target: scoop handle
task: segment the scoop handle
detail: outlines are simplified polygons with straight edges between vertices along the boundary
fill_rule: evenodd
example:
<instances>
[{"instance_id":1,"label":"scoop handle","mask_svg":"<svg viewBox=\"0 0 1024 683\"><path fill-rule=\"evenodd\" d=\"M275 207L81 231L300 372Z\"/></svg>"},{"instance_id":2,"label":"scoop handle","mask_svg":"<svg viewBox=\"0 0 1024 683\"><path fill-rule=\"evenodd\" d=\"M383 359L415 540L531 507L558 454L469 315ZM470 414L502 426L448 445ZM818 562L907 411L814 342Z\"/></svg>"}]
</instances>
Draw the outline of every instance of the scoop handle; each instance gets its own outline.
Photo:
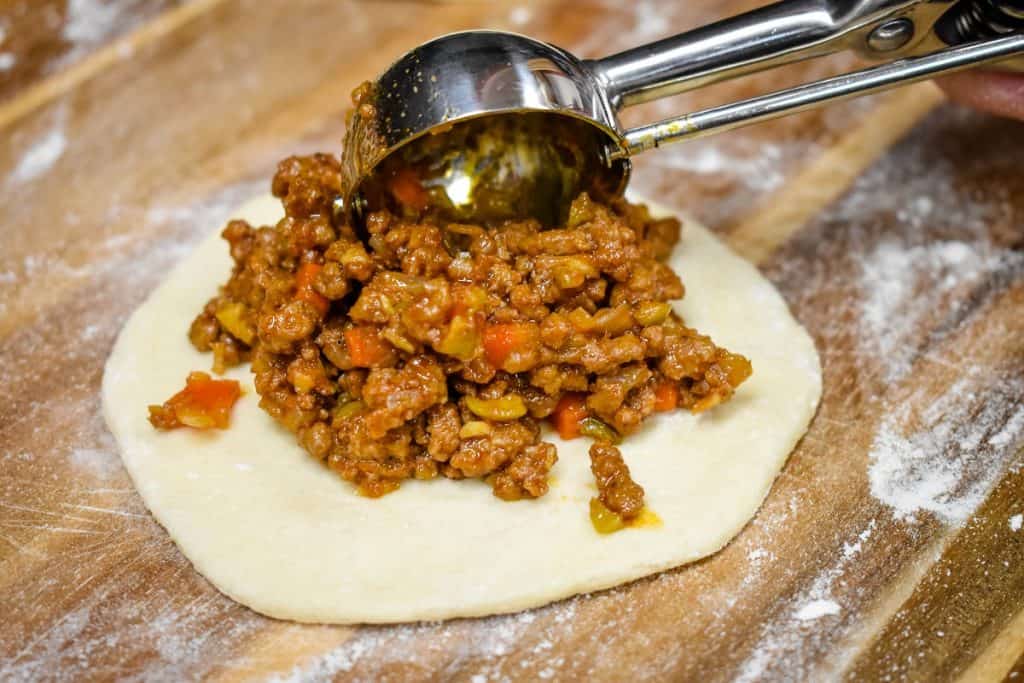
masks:
<instances>
[{"instance_id":1,"label":"scoop handle","mask_svg":"<svg viewBox=\"0 0 1024 683\"><path fill-rule=\"evenodd\" d=\"M601 59L586 62L587 66L602 85L612 105L617 109L668 96L715 82L796 61L827 54L848 48L865 49L865 36L880 20L922 4L919 0L783 0L779 2ZM944 5L952 0L937 0Z\"/></svg>"},{"instance_id":2,"label":"scoop handle","mask_svg":"<svg viewBox=\"0 0 1024 683\"><path fill-rule=\"evenodd\" d=\"M629 130L624 133L621 146L608 153L612 159L625 157L667 144L700 138L835 102L876 92L984 64L1024 56L1024 33L941 50L925 56L905 59L878 66L713 108Z\"/></svg>"}]
</instances>

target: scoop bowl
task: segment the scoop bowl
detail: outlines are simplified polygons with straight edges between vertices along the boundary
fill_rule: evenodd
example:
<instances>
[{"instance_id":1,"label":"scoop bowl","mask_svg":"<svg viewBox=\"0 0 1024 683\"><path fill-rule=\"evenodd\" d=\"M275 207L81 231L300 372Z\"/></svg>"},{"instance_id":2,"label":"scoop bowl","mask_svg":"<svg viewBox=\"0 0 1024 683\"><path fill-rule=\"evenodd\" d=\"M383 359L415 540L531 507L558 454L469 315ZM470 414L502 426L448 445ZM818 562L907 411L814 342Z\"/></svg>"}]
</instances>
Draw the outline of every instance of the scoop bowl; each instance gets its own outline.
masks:
<instances>
[{"instance_id":1,"label":"scoop bowl","mask_svg":"<svg viewBox=\"0 0 1024 683\"><path fill-rule=\"evenodd\" d=\"M372 88L371 96L353 115L345 142L346 206L356 213L379 207L393 199L396 178L408 184L412 170L419 193L453 220L493 222L530 215L550 225L563 218L570 201L582 190L613 197L623 191L631 169L627 158L612 160L609 151L619 144L613 107L587 67L570 54L554 46L517 34L494 31L467 31L442 36L408 52L386 70Z\"/></svg>"}]
</instances>

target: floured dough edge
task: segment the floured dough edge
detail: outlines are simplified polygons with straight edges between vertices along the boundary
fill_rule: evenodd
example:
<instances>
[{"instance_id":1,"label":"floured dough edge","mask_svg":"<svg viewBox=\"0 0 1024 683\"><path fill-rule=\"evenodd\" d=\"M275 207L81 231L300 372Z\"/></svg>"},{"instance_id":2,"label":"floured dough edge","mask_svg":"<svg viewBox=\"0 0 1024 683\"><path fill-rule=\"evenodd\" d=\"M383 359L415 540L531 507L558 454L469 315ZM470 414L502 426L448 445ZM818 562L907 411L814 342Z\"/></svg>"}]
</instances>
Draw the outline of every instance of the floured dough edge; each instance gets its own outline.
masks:
<instances>
[{"instance_id":1,"label":"floured dough edge","mask_svg":"<svg viewBox=\"0 0 1024 683\"><path fill-rule=\"evenodd\" d=\"M757 270L690 220L670 260L688 288L685 300L674 304L687 323L752 360L754 373L730 402L698 416L682 413L654 416L639 433L627 438L621 447L635 479L646 488L648 505L664 520L661 526L598 535L589 524L588 501L596 492L589 469L586 438L565 442L548 432L559 453L549 493L539 500L508 503L495 498L483 482L445 480L403 482L401 490L376 500L359 497L348 484L306 454L291 435L260 409L247 366L228 371L246 391L234 410L231 429L219 433L157 432L146 421L146 405L161 402L181 388L189 371L210 369L211 356L194 351L185 334L192 319L231 271L227 247L216 230L179 264L131 317L120 334L106 366L102 387L104 415L120 446L123 461L145 503L200 573L231 598L271 617L318 623L385 623L491 615L534 607L577 594L607 588L700 559L718 551L752 518L814 414L821 394L820 362L812 340L791 315L779 293ZM268 195L246 203L236 214L256 225L275 223L282 213L278 202ZM655 216L671 213L652 205Z\"/></svg>"}]
</instances>

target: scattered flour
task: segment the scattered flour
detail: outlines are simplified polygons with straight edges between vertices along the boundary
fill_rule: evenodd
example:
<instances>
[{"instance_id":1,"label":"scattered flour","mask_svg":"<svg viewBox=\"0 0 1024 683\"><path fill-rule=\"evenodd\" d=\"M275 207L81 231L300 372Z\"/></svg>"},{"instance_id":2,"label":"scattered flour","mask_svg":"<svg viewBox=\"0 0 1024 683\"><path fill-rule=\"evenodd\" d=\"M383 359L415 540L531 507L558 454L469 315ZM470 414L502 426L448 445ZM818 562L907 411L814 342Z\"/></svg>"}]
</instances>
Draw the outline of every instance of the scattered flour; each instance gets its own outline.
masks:
<instances>
[{"instance_id":1,"label":"scattered flour","mask_svg":"<svg viewBox=\"0 0 1024 683\"><path fill-rule=\"evenodd\" d=\"M857 556L861 552L863 544L870 538L876 526L876 520L872 519L867 526L858 536L856 541L852 542L844 542L843 547L843 556L845 560L850 560Z\"/></svg>"},{"instance_id":2,"label":"scattered flour","mask_svg":"<svg viewBox=\"0 0 1024 683\"><path fill-rule=\"evenodd\" d=\"M88 256L70 260L66 243L58 243L23 260L0 260L0 301L18 301L20 289L41 273L58 290L68 281L81 293L73 304L8 337L0 370L0 399L17 418L0 425L0 439L31 434L35 450L0 448L0 550L6 560L35 562L40 571L18 585L16 599L4 602L0 627L0 681L34 681L58 675L69 680L125 677L126 652L137 659L130 665L138 680L189 680L201 678L225 643L241 642L249 634L272 622L232 603L190 570L170 538L149 515L133 489L100 414L98 388L103 362L128 311L178 258L257 189L246 182L179 210L122 205L131 222L131 236L90 234ZM52 619L38 605L73 604L66 614L38 627L36 619ZM52 538L79 539L64 552L50 549ZM24 392L23 385L39 382L56 389L53 393ZM53 340L66 337L82 341L54 352ZM146 671L135 672L135 662L145 661ZM153 577L175 578L169 587Z\"/></svg>"},{"instance_id":3,"label":"scattered flour","mask_svg":"<svg viewBox=\"0 0 1024 683\"><path fill-rule=\"evenodd\" d=\"M13 68L17 61L16 56L12 53L8 52L0 53L0 71L7 71Z\"/></svg>"},{"instance_id":4,"label":"scattered flour","mask_svg":"<svg viewBox=\"0 0 1024 683\"><path fill-rule=\"evenodd\" d=\"M1024 274L1024 253L997 240L998 225L1011 232L1020 221L995 190L990 197L965 188L963 179L1012 161L1012 154L990 146L965 166L956 166L937 144L909 144L858 178L847 198L831 209L827 221L834 226L853 225L846 239L868 246L851 251L853 271L859 282L859 294L848 297L850 313L857 317L856 352L864 356L866 372L874 369L879 388L890 387L878 407L881 418L869 450L869 479L871 494L891 508L898 519L913 523L921 512L931 514L954 526L967 520L1016 454L1014 448L1024 437L1024 379L1012 365L996 366L985 355L1018 332L995 323L960 334L971 343L949 348L942 343L973 323L975 306ZM954 110L928 121L933 139L969 139L978 124L966 110ZM947 372L949 384L913 392L907 379L912 369L924 367L932 377Z\"/></svg>"},{"instance_id":5,"label":"scattered flour","mask_svg":"<svg viewBox=\"0 0 1024 683\"><path fill-rule=\"evenodd\" d=\"M763 548L756 548L747 553L747 559L753 564L758 564L763 559L771 556L770 552Z\"/></svg>"},{"instance_id":6,"label":"scattered flour","mask_svg":"<svg viewBox=\"0 0 1024 683\"><path fill-rule=\"evenodd\" d=\"M115 209L133 217L138 216L137 228L129 232L108 235L96 234L90 236L89 257L86 261L70 261L64 255L66 245L56 242L51 250L32 253L17 262L5 261L0 252L0 303L5 301L18 302L19 287L43 274L54 286L63 281L106 281L111 278L120 278L123 282L156 284L158 275L190 252L209 224L222 222L245 198L253 196L262 184L246 182L225 189L222 193L190 206L171 207L155 204L145 208L122 205ZM85 340L92 340L103 330L112 335L120 326L120 320L114 329L106 322L101 326L91 320L76 329L75 333ZM108 284L109 290L92 289L91 293L99 300L112 296L125 297L123 288ZM139 238L147 233L157 235L152 242L141 244ZM69 214L64 220L75 222L76 218ZM204 217L196 222L196 215Z\"/></svg>"},{"instance_id":7,"label":"scattered flour","mask_svg":"<svg viewBox=\"0 0 1024 683\"><path fill-rule=\"evenodd\" d=\"M70 462L76 469L90 474L101 479L106 479L116 475L121 471L121 463L113 444L109 444L109 448L104 449L86 448L74 448L69 455Z\"/></svg>"},{"instance_id":8,"label":"scattered flour","mask_svg":"<svg viewBox=\"0 0 1024 683\"><path fill-rule=\"evenodd\" d=\"M458 652L461 660L487 659L493 661L509 653L538 617L554 614L554 633L563 637L572 631L571 621L578 597L565 602L531 611L482 619L362 628L350 639L331 651L301 663L285 675L269 679L276 683L299 683L310 680L330 680L351 672L362 663L377 672L391 664L408 662L408 643L422 643L424 634L431 635L429 650L423 657L429 658L431 653ZM472 681L489 681L498 679L492 665L485 664L471 677ZM538 662L547 660L553 643L544 640L533 649Z\"/></svg>"},{"instance_id":9,"label":"scattered flour","mask_svg":"<svg viewBox=\"0 0 1024 683\"><path fill-rule=\"evenodd\" d=\"M939 241L927 244L908 246L894 239L886 239L879 243L863 260L860 273L864 291L861 319L866 328L865 332L885 362L884 371L886 380L895 381L903 377L910 369L917 351L914 345L905 343L906 332L918 327L943 306L955 290L966 290L988 279L1004 263L1005 254L957 240ZM922 204L919 200L917 205L931 207L931 201Z\"/></svg>"},{"instance_id":10,"label":"scattered flour","mask_svg":"<svg viewBox=\"0 0 1024 683\"><path fill-rule=\"evenodd\" d=\"M1010 418L1001 430L989 438L988 445L999 448L1013 445L1014 441L1024 434L1024 405L1022 405L1018 411Z\"/></svg>"},{"instance_id":11,"label":"scattered flour","mask_svg":"<svg viewBox=\"0 0 1024 683\"><path fill-rule=\"evenodd\" d=\"M30 645L42 651L41 661L55 661L59 659L61 650L68 644L74 642L88 625L90 614L89 608L80 608L68 613ZM12 676L9 680L18 680L29 681L36 677L42 678L46 673L53 674L53 670L48 672L42 667L34 666L31 661L20 667L17 665L23 653L18 653L12 658L0 663L0 674Z\"/></svg>"},{"instance_id":12,"label":"scattered flour","mask_svg":"<svg viewBox=\"0 0 1024 683\"><path fill-rule=\"evenodd\" d=\"M686 145L665 147L649 157L649 163L656 168L673 171L684 171L701 175L718 175L742 178L744 183L752 188L764 190L779 186L785 178L781 162L784 155L784 147L774 144L731 144L716 140L693 142Z\"/></svg>"},{"instance_id":13,"label":"scattered flour","mask_svg":"<svg viewBox=\"0 0 1024 683\"><path fill-rule=\"evenodd\" d=\"M113 38L129 31L160 9L160 3L148 3L143 0L68 0L64 17L58 12L52 12L46 17L51 28L61 28L61 35L68 46L67 51L47 66L51 70L62 68L76 61L96 48L111 42ZM133 53L131 46L122 44L118 48L118 56L123 59L131 57Z\"/></svg>"},{"instance_id":14,"label":"scattered flour","mask_svg":"<svg viewBox=\"0 0 1024 683\"><path fill-rule=\"evenodd\" d=\"M23 183L37 178L50 170L63 154L67 146L67 140L65 136L63 116L58 116L55 124L47 131L32 143L22 156L10 175L10 179L16 183Z\"/></svg>"},{"instance_id":15,"label":"scattered flour","mask_svg":"<svg viewBox=\"0 0 1024 683\"><path fill-rule=\"evenodd\" d=\"M997 476L997 465L1024 435L1024 386L1012 384L994 390L973 376L954 384L921 416L901 407L882 423L871 449L870 469L872 492L906 519L924 509L949 520L962 520L987 491L986 467L992 465L991 477ZM112 652L140 653L139 642L152 640L157 657L146 677L167 680L194 678L211 644L236 641L267 626L265 620L232 605L208 588L194 603L167 609L167 613L133 635L124 630L138 604L118 602L118 595L94 590L84 604L30 643L12 660L0 663L0 678L32 680L62 664L68 677L90 675L90 665ZM470 621L360 629L344 644L302 663L281 680L325 680L362 668L380 672L385 666L407 664L422 674L433 664L477 665L476 682L510 678L500 659L528 636L535 645L522 663L538 667L538 679L560 678L563 659L550 657L555 645L572 641L578 598L526 613ZM872 544L876 523L873 519L835 548L835 558L812 581L809 589L780 605L776 615L762 618L756 647L743 666L738 680L761 680L789 665L797 681L805 660L801 653L819 651L856 615L843 599L841 577ZM927 245L880 245L866 257L863 272L872 277L903 278L899 265L904 255L915 282L891 290L891 301L874 300L873 306L891 306L887 340L897 352L906 342L901 310L917 311L909 299L926 297L934 307L942 303L934 294L953 294L966 274L968 285L984 281L1004 256L964 237ZM179 256L196 233L180 231L151 251L124 255L112 252L111 264L86 267L64 262L57 253L23 264L23 271L55 273L59 277L109 279L116 269L118 283L144 280ZM125 564L166 552L168 566L182 563L170 541L147 516L136 523L156 528L141 544L115 534L97 553L115 552L125 545ZM69 457L83 473L103 473L112 454L101 442L97 448L76 448ZM937 198L913 201L904 216L908 224L946 211L941 188L931 188ZM157 207L144 216L151 223L191 220L190 212ZM709 174L729 163L722 150L712 148L695 164ZM767 549L755 547L745 555L753 567L775 558ZM51 413L65 396L56 396L53 405L44 403L25 411L32 416ZM829 637L815 621L827 615L839 624ZM907 355L887 372L892 377L902 376L913 356ZM855 193L874 203L894 194L861 191ZM1008 520L1012 530L1020 530L1024 517L1018 513ZM195 637L206 629L221 629L218 638ZM21 278L0 272L0 284ZM885 314L868 313L880 325ZM673 581L671 573L654 580ZM112 296L109 286L98 295ZM415 650L416 661L404 661ZM124 673L107 669L110 676Z\"/></svg>"},{"instance_id":16,"label":"scattered flour","mask_svg":"<svg viewBox=\"0 0 1024 683\"><path fill-rule=\"evenodd\" d=\"M815 620L821 617L831 615L837 615L841 612L841 608L834 600L828 599L818 599L805 604L794 614L794 618L801 621L808 621Z\"/></svg>"},{"instance_id":17,"label":"scattered flour","mask_svg":"<svg viewBox=\"0 0 1024 683\"><path fill-rule=\"evenodd\" d=\"M134 3L130 0L70 0L67 4L67 16L63 29L63 38L77 47L98 45L116 30L127 8Z\"/></svg>"},{"instance_id":18,"label":"scattered flour","mask_svg":"<svg viewBox=\"0 0 1024 683\"><path fill-rule=\"evenodd\" d=\"M651 0L639 0L633 3L635 20L633 35L639 42L648 42L655 39L665 37L672 33L672 23L670 19L670 13L665 10L664 3L655 2Z\"/></svg>"},{"instance_id":19,"label":"scattered flour","mask_svg":"<svg viewBox=\"0 0 1024 683\"><path fill-rule=\"evenodd\" d=\"M521 5L512 8L509 13L509 20L512 25L518 27L526 26L532 18L533 14L531 8L527 6Z\"/></svg>"},{"instance_id":20,"label":"scattered flour","mask_svg":"<svg viewBox=\"0 0 1024 683\"><path fill-rule=\"evenodd\" d=\"M997 386L986 385L984 379L968 375L958 380L919 414L914 413L914 401L906 401L892 407L879 426L869 453L869 478L872 495L893 509L897 518L912 522L920 512L931 512L948 524L962 524L977 507L1001 473L1002 467L1015 452L1007 446L1024 436L1024 420L1007 420L1007 412L1020 410L1020 402L1024 394L1024 381L1008 380Z\"/></svg>"},{"instance_id":21,"label":"scattered flour","mask_svg":"<svg viewBox=\"0 0 1024 683\"><path fill-rule=\"evenodd\" d=\"M525 612L484 618L360 628L347 640L333 649L300 662L291 670L269 680L296 683L313 680L401 680L422 678L426 672L438 672L455 657L467 680L488 682L493 681L528 680L525 673L531 669L540 680L558 679L564 671L603 664L573 653L553 657L553 651L558 643L571 642L575 634L579 605L590 597L584 595ZM614 622L608 622L609 629L601 640L613 651L618 637L629 635L614 630ZM633 605L628 603L619 603L623 614L632 613ZM616 596L617 590L602 593L605 598ZM516 659L502 659L515 651Z\"/></svg>"},{"instance_id":22,"label":"scattered flour","mask_svg":"<svg viewBox=\"0 0 1024 683\"><path fill-rule=\"evenodd\" d=\"M757 642L751 653L741 665L735 679L736 683L754 683L770 678L768 670L785 661L791 662L787 671L788 680L808 680L812 678L809 671L799 671L794 656L817 641L824 642L826 632L820 629L809 629L813 621L825 616L836 616L844 622L834 626L830 638L848 627L850 615L844 614L841 604L833 596L834 585L841 580L872 537L878 522L872 518L852 540L845 541L837 551L834 560L827 564L810 582L810 586L799 595L781 605L775 615L761 623ZM849 655L845 652L832 652L832 659L839 660ZM748 559L754 554L761 558L761 553L748 553Z\"/></svg>"},{"instance_id":23,"label":"scattered flour","mask_svg":"<svg viewBox=\"0 0 1024 683\"><path fill-rule=\"evenodd\" d=\"M635 47L667 36L674 32L673 27L680 27L699 20L694 17L694 9L684 3L667 3L650 0L637 0L627 3L616 0L598 0L603 7L603 13L615 18L604 21L599 25L592 26L592 30L574 44L566 46L575 54L584 58L600 58L616 52Z\"/></svg>"},{"instance_id":24,"label":"scattered flour","mask_svg":"<svg viewBox=\"0 0 1024 683\"><path fill-rule=\"evenodd\" d=\"M1024 254L1015 245L1020 233L1020 211L996 189L980 189L971 179L1014 166L1015 152L990 145L965 167L954 167L940 141L972 141L977 122L970 114L947 110L927 120L923 141L920 132L858 178L850 192L820 217L818 227L797 238L806 257L776 267L783 281L794 275L789 297L815 312L826 291L835 305L818 324L827 366L830 354L854 362L864 375L852 384L850 403L881 417L868 443L867 475L870 492L893 513L881 515L842 543L841 554L792 597L780 601L771 615L756 627L759 638L738 670L737 681L814 680L828 676L841 677L857 651L842 644L857 642L857 593L864 588L851 583L855 568L882 552L880 527L913 525L932 515L945 524L958 525L969 519L1007 469L1024 465L1017 454L1024 439L1024 382L1018 358L998 351L1020 334L1009 319L984 316L989 302L1005 305L1006 288L1018 286L1024 271ZM823 630L815 621L794 618L805 609L831 602L840 608ZM1010 528L1024 527L1024 512L1009 518ZM894 664L892 680L902 679L901 664ZM822 653L829 653L825 672L818 668ZM915 370L923 370L923 381L909 379Z\"/></svg>"}]
</instances>

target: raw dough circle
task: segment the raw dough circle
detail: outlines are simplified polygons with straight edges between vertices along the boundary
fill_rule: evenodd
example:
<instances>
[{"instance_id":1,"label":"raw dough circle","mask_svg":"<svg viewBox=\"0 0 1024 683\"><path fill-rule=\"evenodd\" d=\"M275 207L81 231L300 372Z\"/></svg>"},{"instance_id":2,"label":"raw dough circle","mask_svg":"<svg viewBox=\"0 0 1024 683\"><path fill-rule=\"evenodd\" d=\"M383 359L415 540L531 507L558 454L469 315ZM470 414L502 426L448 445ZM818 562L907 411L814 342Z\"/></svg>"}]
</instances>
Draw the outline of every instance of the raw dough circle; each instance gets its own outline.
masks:
<instances>
[{"instance_id":1,"label":"raw dough circle","mask_svg":"<svg viewBox=\"0 0 1024 683\"><path fill-rule=\"evenodd\" d=\"M234 409L231 428L223 432L155 431L146 420L146 404L159 403L181 388L188 371L209 369L212 357L195 351L186 337L187 326L231 270L227 247L216 231L180 264L129 319L108 361L103 382L103 409L126 466L146 504L197 569L227 595L263 614L305 622L382 623L486 615L530 608L579 593L606 588L705 557L723 547L754 514L815 411L821 392L820 365L813 341L791 315L779 293L756 270L701 227L689 221L670 261L687 286L687 297L675 306L688 324L710 335L718 344L750 357L755 372L729 403L698 416L680 413L656 416L621 448L635 478L645 489L648 506L660 516L664 524L599 536L590 525L587 502L595 493L585 439L563 442L550 433L559 455L550 492L540 500L509 503L495 498L486 483L471 481L406 481L398 491L377 500L356 496L353 487L306 454L290 434L259 409L248 367L235 368L228 375L242 382L245 393ZM274 224L282 210L270 196L247 203L237 214L255 224Z\"/></svg>"}]
</instances>

